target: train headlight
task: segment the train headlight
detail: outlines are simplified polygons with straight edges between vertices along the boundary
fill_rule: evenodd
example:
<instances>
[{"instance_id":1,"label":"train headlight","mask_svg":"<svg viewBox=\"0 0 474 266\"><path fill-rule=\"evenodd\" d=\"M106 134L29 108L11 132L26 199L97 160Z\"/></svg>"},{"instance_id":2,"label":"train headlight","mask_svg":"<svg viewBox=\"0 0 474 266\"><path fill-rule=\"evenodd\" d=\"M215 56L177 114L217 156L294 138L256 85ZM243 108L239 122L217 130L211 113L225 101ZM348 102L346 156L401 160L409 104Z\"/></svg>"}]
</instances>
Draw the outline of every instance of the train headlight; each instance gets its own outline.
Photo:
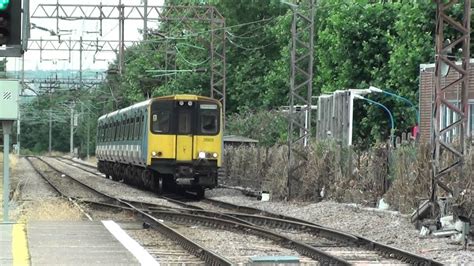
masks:
<instances>
[{"instance_id":1,"label":"train headlight","mask_svg":"<svg viewBox=\"0 0 474 266\"><path fill-rule=\"evenodd\" d=\"M206 157L206 153L201 151L200 153L199 151L198 158L203 159L207 158Z\"/></svg>"},{"instance_id":2,"label":"train headlight","mask_svg":"<svg viewBox=\"0 0 474 266\"><path fill-rule=\"evenodd\" d=\"M193 102L192 101L188 101L188 106L192 106Z\"/></svg>"},{"instance_id":3,"label":"train headlight","mask_svg":"<svg viewBox=\"0 0 474 266\"><path fill-rule=\"evenodd\" d=\"M213 158L217 158L218 156L218 154L216 153L214 153L212 154Z\"/></svg>"},{"instance_id":4,"label":"train headlight","mask_svg":"<svg viewBox=\"0 0 474 266\"><path fill-rule=\"evenodd\" d=\"M158 156L156 155L158 154L154 151L152 151L151 155L154 157Z\"/></svg>"}]
</instances>

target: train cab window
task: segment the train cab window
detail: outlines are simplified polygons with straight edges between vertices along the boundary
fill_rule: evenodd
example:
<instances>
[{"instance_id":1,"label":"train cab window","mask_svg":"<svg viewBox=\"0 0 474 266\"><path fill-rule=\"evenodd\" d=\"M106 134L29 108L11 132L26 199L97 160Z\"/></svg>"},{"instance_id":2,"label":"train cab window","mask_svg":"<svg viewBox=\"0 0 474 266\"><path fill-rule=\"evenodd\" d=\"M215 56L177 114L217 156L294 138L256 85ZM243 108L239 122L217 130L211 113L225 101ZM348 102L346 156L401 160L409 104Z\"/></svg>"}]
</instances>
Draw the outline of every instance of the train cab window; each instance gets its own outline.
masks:
<instances>
[{"instance_id":1,"label":"train cab window","mask_svg":"<svg viewBox=\"0 0 474 266\"><path fill-rule=\"evenodd\" d=\"M149 117L150 121L149 126L152 132L156 134L173 134L175 129L174 124L173 112L174 108L174 101L164 100L166 101L156 101L152 102L151 107L151 112L149 116L145 113L145 117Z\"/></svg>"},{"instance_id":2,"label":"train cab window","mask_svg":"<svg viewBox=\"0 0 474 266\"><path fill-rule=\"evenodd\" d=\"M190 112L187 110L182 110L178 112L178 134L191 134L192 126L192 121L191 112Z\"/></svg>"},{"instance_id":3,"label":"train cab window","mask_svg":"<svg viewBox=\"0 0 474 266\"><path fill-rule=\"evenodd\" d=\"M158 110L152 114L152 128L153 132L160 133L169 133L170 131L170 120L171 112L167 110Z\"/></svg>"},{"instance_id":4,"label":"train cab window","mask_svg":"<svg viewBox=\"0 0 474 266\"><path fill-rule=\"evenodd\" d=\"M199 116L199 130L201 134L217 134L219 130L219 113L218 106L214 104L202 104L200 105Z\"/></svg>"}]
</instances>

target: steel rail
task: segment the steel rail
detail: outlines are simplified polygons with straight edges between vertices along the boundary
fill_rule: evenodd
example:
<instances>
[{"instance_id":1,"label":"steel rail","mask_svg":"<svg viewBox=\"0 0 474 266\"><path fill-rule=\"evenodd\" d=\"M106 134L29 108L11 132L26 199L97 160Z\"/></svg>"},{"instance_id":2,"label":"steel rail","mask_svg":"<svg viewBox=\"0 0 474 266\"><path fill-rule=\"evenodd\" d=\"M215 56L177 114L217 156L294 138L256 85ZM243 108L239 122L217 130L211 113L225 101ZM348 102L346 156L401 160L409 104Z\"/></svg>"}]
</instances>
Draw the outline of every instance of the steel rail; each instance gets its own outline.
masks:
<instances>
[{"instance_id":1,"label":"steel rail","mask_svg":"<svg viewBox=\"0 0 474 266\"><path fill-rule=\"evenodd\" d=\"M322 225L296 218L279 214L274 213L266 211L256 208L239 205L234 204L209 198L201 199L201 202L207 203L212 205L233 211L241 212L243 213L255 215L260 215L285 220L306 224L322 227Z\"/></svg>"}]
</instances>

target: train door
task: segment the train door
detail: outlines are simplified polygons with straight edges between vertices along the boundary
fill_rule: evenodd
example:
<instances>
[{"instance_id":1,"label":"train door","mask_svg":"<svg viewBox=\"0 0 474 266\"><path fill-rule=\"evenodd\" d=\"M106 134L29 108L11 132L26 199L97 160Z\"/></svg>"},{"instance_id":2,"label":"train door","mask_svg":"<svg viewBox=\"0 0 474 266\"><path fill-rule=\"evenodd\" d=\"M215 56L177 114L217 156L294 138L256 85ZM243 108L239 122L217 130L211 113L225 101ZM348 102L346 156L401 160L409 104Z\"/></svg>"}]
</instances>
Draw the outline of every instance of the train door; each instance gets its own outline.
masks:
<instances>
[{"instance_id":1,"label":"train door","mask_svg":"<svg viewBox=\"0 0 474 266\"><path fill-rule=\"evenodd\" d=\"M178 101L176 109L177 111L177 125L176 148L176 161L192 161L193 157L193 129L195 121L194 116L195 103L191 101Z\"/></svg>"}]
</instances>

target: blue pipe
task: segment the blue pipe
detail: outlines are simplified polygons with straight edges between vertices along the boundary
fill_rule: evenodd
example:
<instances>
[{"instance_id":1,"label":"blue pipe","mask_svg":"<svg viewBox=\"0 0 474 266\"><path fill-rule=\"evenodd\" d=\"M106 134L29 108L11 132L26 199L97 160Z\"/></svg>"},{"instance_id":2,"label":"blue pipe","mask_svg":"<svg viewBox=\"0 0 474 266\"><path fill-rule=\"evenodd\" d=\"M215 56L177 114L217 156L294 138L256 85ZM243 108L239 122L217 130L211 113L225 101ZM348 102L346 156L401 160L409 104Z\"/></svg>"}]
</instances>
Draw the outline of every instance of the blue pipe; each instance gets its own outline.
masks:
<instances>
[{"instance_id":1,"label":"blue pipe","mask_svg":"<svg viewBox=\"0 0 474 266\"><path fill-rule=\"evenodd\" d=\"M363 99L369 102L370 103L377 105L383 108L388 114L390 118L391 123L390 138L391 143L393 146L393 137L395 126L395 124L393 116L389 109L384 105L380 103L369 99L361 96L357 98Z\"/></svg>"},{"instance_id":2,"label":"blue pipe","mask_svg":"<svg viewBox=\"0 0 474 266\"><path fill-rule=\"evenodd\" d=\"M407 103L415 110L416 114L416 121L417 125L419 125L420 119L420 115L418 109L415 104L414 104L409 100L406 98L396 94L383 90L382 91L383 93L399 99Z\"/></svg>"}]
</instances>

